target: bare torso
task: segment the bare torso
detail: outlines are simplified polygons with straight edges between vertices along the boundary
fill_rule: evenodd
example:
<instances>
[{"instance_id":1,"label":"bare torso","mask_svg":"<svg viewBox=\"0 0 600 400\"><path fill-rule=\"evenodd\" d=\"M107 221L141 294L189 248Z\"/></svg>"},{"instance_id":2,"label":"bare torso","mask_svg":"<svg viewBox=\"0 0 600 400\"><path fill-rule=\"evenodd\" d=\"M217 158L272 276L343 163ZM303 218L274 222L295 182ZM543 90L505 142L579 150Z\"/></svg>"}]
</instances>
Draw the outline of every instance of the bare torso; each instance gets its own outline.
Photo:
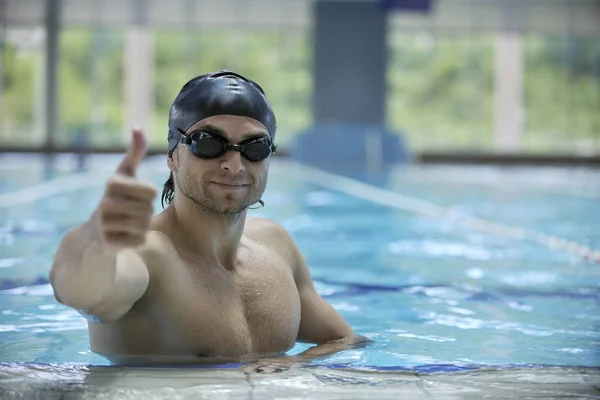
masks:
<instances>
[{"instance_id":1,"label":"bare torso","mask_svg":"<svg viewBox=\"0 0 600 400\"><path fill-rule=\"evenodd\" d=\"M186 256L185 252L177 248L165 234L159 231L151 231L146 248L141 254L147 265L150 275L150 282L146 292L127 314L116 322L102 324L89 322L91 349L113 359L123 360L123 356L143 356L222 357L232 359L241 359L259 354L277 354L287 351L295 344L300 323L300 301L294 278L293 269L283 252L278 252L274 243L262 239L255 220L248 218L235 263L232 268L212 264L206 260Z\"/></svg>"}]
</instances>

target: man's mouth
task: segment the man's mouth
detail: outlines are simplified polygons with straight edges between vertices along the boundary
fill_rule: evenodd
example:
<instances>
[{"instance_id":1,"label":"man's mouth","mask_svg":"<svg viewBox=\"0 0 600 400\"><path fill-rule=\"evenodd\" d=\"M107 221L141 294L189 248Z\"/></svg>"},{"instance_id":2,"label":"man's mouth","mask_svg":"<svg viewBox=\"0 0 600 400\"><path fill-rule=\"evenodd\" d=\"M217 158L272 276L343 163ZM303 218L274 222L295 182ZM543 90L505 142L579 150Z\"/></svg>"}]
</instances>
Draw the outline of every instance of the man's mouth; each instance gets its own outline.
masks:
<instances>
[{"instance_id":1,"label":"man's mouth","mask_svg":"<svg viewBox=\"0 0 600 400\"><path fill-rule=\"evenodd\" d=\"M233 188L231 189L239 188L243 188L247 186L249 186L249 184L245 183L225 182L213 181L212 183L224 188Z\"/></svg>"}]
</instances>

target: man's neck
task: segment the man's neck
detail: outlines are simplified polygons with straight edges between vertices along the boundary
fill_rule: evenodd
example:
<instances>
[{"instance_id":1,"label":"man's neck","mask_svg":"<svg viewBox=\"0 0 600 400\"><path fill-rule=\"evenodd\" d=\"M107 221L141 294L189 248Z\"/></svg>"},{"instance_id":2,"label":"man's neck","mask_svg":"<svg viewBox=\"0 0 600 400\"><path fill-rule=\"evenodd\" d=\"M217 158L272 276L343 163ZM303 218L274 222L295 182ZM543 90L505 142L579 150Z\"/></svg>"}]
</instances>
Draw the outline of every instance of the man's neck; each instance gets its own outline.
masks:
<instances>
[{"instance_id":1,"label":"man's neck","mask_svg":"<svg viewBox=\"0 0 600 400\"><path fill-rule=\"evenodd\" d=\"M205 259L219 263L228 269L232 269L235 264L246 220L246 210L236 216L230 216L214 214L188 199L177 196L167 210L173 243L177 248L194 257Z\"/></svg>"}]
</instances>

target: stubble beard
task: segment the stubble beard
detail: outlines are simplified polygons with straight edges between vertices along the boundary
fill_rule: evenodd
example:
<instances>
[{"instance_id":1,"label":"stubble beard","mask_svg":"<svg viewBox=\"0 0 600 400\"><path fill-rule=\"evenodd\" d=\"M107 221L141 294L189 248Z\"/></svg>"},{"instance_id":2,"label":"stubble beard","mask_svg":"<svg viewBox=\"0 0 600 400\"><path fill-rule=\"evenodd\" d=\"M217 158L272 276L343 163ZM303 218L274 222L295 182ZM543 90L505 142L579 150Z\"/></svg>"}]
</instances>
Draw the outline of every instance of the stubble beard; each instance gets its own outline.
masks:
<instances>
[{"instance_id":1,"label":"stubble beard","mask_svg":"<svg viewBox=\"0 0 600 400\"><path fill-rule=\"evenodd\" d=\"M211 182L203 180L197 184L190 175L182 179L179 174L174 174L175 181L180 193L191 201L197 207L199 211L212 217L218 220L234 222L238 220L246 209L250 206L258 202L261 198L266 186L266 176L262 177L258 186L253 182L250 186L247 195L241 200L234 202L235 198L232 194L226 194L224 199L219 199L212 195L210 188ZM233 202L226 206L221 205L219 201L224 202Z\"/></svg>"}]
</instances>

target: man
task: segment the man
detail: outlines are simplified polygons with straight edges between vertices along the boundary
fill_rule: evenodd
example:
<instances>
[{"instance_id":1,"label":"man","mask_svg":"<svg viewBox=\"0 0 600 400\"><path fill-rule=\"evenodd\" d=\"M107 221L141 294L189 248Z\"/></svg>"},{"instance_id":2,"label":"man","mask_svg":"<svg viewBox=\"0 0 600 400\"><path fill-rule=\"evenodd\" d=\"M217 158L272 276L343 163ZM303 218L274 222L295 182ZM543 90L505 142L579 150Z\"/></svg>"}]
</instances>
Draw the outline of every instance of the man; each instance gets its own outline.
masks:
<instances>
[{"instance_id":1,"label":"man","mask_svg":"<svg viewBox=\"0 0 600 400\"><path fill-rule=\"evenodd\" d=\"M88 221L67 233L60 244L49 276L57 301L79 310L88 320L91 348L117 363L132 361L200 362L204 359L221 358L242 360L285 353L298 341L319 344L303 354L304 358L320 356L359 344L366 339L356 335L338 313L317 294L305 262L291 238L281 226L267 219L246 217L248 207L260 202L266 186L270 157L275 150L276 119L263 91L258 84L236 73L221 71L197 77L185 84L172 105L169 120L169 145L167 163L171 172L161 199L170 205L154 218L152 205L157 193L152 186L135 178L136 170L145 155L146 145L142 132L134 130L130 147L114 176L109 180L99 206Z\"/></svg>"}]
</instances>

